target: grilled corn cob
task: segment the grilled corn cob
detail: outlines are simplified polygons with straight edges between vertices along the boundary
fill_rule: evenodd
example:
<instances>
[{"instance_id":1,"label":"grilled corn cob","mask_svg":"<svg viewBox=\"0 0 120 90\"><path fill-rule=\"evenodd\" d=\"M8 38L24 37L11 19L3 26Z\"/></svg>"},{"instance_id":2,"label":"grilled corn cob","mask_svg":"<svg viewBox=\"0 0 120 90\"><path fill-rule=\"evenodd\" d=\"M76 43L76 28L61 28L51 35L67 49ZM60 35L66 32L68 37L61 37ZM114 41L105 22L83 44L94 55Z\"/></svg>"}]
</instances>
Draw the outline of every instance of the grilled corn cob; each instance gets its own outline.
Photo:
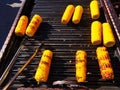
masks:
<instances>
[{"instance_id":1,"label":"grilled corn cob","mask_svg":"<svg viewBox=\"0 0 120 90\"><path fill-rule=\"evenodd\" d=\"M80 22L82 15L83 11L83 7L80 5L79 5L75 7L75 10L73 16L72 21L74 24L78 24Z\"/></svg>"},{"instance_id":2,"label":"grilled corn cob","mask_svg":"<svg viewBox=\"0 0 120 90\"><path fill-rule=\"evenodd\" d=\"M87 70L86 66L87 62L86 57L87 59L87 53L86 52L82 50L78 50L76 53L76 58L75 56L76 64L76 76L77 82L85 82L86 78L86 74Z\"/></svg>"},{"instance_id":3,"label":"grilled corn cob","mask_svg":"<svg viewBox=\"0 0 120 90\"><path fill-rule=\"evenodd\" d=\"M30 37L33 37L37 30L42 21L42 17L40 15L36 14L32 17L32 19L29 24L26 30L26 35Z\"/></svg>"},{"instance_id":4,"label":"grilled corn cob","mask_svg":"<svg viewBox=\"0 0 120 90\"><path fill-rule=\"evenodd\" d=\"M102 77L103 80L107 80L114 79L114 73L112 67L111 62L108 51L107 50L105 47L98 47L96 51L97 56L100 69L100 70Z\"/></svg>"},{"instance_id":5,"label":"grilled corn cob","mask_svg":"<svg viewBox=\"0 0 120 90\"><path fill-rule=\"evenodd\" d=\"M101 44L102 40L102 26L101 22L97 21L94 21L91 26L91 41L93 45L97 45Z\"/></svg>"},{"instance_id":6,"label":"grilled corn cob","mask_svg":"<svg viewBox=\"0 0 120 90\"><path fill-rule=\"evenodd\" d=\"M99 4L97 0L94 0L90 2L90 6L91 16L92 19L98 19L100 16Z\"/></svg>"},{"instance_id":7,"label":"grilled corn cob","mask_svg":"<svg viewBox=\"0 0 120 90\"><path fill-rule=\"evenodd\" d=\"M63 24L67 24L70 20L73 14L75 7L72 5L68 5L65 10L61 19L61 23Z\"/></svg>"},{"instance_id":8,"label":"grilled corn cob","mask_svg":"<svg viewBox=\"0 0 120 90\"><path fill-rule=\"evenodd\" d=\"M17 25L15 29L15 33L17 36L21 36L21 37L25 35L25 32L27 27L28 21L28 17L24 15L22 15L19 20Z\"/></svg>"},{"instance_id":9,"label":"grilled corn cob","mask_svg":"<svg viewBox=\"0 0 120 90\"><path fill-rule=\"evenodd\" d=\"M48 50L45 50L43 53L39 64L35 75L35 79L38 83L39 84L41 82L47 82L48 77L50 69L51 63L51 62L53 55L52 51Z\"/></svg>"},{"instance_id":10,"label":"grilled corn cob","mask_svg":"<svg viewBox=\"0 0 120 90\"><path fill-rule=\"evenodd\" d=\"M103 42L104 46L109 47L111 47L115 45L115 39L113 34L112 29L109 23L103 23Z\"/></svg>"}]
</instances>

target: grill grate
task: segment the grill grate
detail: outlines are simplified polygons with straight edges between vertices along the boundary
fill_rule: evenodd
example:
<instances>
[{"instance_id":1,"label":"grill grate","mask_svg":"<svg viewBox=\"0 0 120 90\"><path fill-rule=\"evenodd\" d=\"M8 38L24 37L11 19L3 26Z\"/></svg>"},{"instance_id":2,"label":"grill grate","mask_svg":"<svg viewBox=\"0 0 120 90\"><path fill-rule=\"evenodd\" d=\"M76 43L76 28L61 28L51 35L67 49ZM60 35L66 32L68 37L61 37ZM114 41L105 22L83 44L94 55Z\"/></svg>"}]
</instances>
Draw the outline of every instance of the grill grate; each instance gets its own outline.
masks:
<instances>
[{"instance_id":1,"label":"grill grate","mask_svg":"<svg viewBox=\"0 0 120 90\"><path fill-rule=\"evenodd\" d=\"M40 44L42 42L44 42L44 45L40 52L33 60L28 66L16 79L11 87L15 88L22 87L37 87L41 85L37 85L36 81L34 80L34 76L41 56L44 49L52 49L54 56L52 61L50 73L49 78L47 83L46 83L48 87L53 88L52 84L54 81L61 80L76 81L75 76L75 54L76 50L81 49L86 51L88 55L87 58L87 81L83 84L86 86L90 88L95 88L103 86L115 86L119 85L120 79L120 75L119 71L120 67L120 63L118 59L115 57L114 52L116 48L116 46L108 49L110 54L111 59L115 74L115 80L113 81L102 81L101 78L99 69L98 65L95 51L97 47L98 46L95 46L91 45L90 38L90 28L92 20L90 17L89 4L91 0L41 0L35 0L35 4L31 13L31 17L32 16L37 13L41 15L43 19L43 22L40 27L36 34L33 38L29 38L25 44L23 49L21 51L8 77L7 76L8 79L12 77L26 61ZM80 24L76 25L75 25L70 21L69 25L64 25L60 23L60 20L63 13L65 9L68 4L72 4L76 5L80 4L84 7L84 11ZM105 19L105 18L103 14L99 20L104 23Z\"/></svg>"}]
</instances>

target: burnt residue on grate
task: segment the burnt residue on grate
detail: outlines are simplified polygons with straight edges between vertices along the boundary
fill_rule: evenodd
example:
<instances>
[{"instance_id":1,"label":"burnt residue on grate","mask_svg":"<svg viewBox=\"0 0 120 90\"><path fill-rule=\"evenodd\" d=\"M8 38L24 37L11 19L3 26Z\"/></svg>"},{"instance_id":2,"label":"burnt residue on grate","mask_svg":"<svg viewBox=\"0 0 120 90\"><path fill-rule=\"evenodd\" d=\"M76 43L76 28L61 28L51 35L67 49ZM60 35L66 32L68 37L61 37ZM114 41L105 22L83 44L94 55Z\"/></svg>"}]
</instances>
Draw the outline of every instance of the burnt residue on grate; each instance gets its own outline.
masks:
<instances>
[{"instance_id":1,"label":"burnt residue on grate","mask_svg":"<svg viewBox=\"0 0 120 90\"><path fill-rule=\"evenodd\" d=\"M111 48L107 48L110 54L111 59L115 74L115 80L111 81L102 81L97 60L95 51L97 47L98 46L93 46L91 43L90 36L91 30L90 32L90 27L93 20L91 18L90 14L89 5L91 0L40 0L35 0L35 4L31 12L31 17L36 13L42 16L43 20L43 21L34 37L28 39L24 45L23 49L21 51L18 56L13 68L12 68L11 72L7 78L7 80L11 80L10 79L20 68L32 54L39 45L43 42L44 42L44 46L43 47L39 53L28 66L16 79L11 87L11 88L28 87L40 87L34 79L34 76L39 63L40 58L44 49L50 49L52 50L54 55L52 61L49 77L48 81L49 82L45 83L47 87L51 88L55 87L52 85L54 81L63 80L76 82L75 75L75 52L80 49L85 50L87 53L87 80L85 83L81 84L74 84L79 85L84 85L85 87L92 88L97 88L103 86L118 86L119 88L120 77L120 73L119 71L120 67L120 63L118 59L115 55L115 51L118 44ZM63 13L65 9L68 4L78 5L79 4L83 6L84 10L82 18L79 24L75 25L70 21L68 25L62 25L60 21ZM101 16L99 20L102 22L106 21L102 11L101 12Z\"/></svg>"}]
</instances>

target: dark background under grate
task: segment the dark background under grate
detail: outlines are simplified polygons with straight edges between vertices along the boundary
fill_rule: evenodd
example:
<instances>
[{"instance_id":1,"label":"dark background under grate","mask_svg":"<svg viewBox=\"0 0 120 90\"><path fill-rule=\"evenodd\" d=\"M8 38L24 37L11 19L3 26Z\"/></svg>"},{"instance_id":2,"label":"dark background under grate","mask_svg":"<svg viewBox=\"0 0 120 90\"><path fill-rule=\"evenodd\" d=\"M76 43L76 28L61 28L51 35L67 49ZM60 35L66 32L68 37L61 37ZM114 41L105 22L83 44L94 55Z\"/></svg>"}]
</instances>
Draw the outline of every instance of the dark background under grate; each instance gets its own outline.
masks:
<instances>
[{"instance_id":1,"label":"dark background under grate","mask_svg":"<svg viewBox=\"0 0 120 90\"><path fill-rule=\"evenodd\" d=\"M103 86L119 86L120 78L120 71L119 73L120 67L120 63L114 52L117 46L117 44L113 47L108 49L115 74L115 79L112 81L102 81L97 60L95 51L97 47L98 46L93 46L90 41L90 32L91 34L90 28L92 21L93 21L90 16L89 4L91 0L40 0L35 0L35 4L31 13L31 18L34 14L38 14L42 16L43 20L43 21L34 37L29 39L25 42L24 47L21 51L11 71L11 72L7 78L8 81L20 68L32 54L35 50L41 43L41 42L45 42L43 47L39 53L22 73L16 79L11 87L15 88L24 87L37 87L41 85L37 85L36 81L34 80L34 76L41 56L44 49L50 49L53 51L54 55L52 61L49 78L47 83L48 87L53 87L52 85L53 81L62 80L68 80L76 81L75 76L75 54L77 50L81 49L86 51L87 53L87 81L83 84L86 86L90 88L97 88ZM65 9L68 4L78 5L79 4L83 6L84 10L84 12L81 20L79 24L75 25L70 21L68 25L62 25L60 21L63 13ZM102 11L101 9L101 16L99 20L102 22L106 21Z\"/></svg>"}]
</instances>

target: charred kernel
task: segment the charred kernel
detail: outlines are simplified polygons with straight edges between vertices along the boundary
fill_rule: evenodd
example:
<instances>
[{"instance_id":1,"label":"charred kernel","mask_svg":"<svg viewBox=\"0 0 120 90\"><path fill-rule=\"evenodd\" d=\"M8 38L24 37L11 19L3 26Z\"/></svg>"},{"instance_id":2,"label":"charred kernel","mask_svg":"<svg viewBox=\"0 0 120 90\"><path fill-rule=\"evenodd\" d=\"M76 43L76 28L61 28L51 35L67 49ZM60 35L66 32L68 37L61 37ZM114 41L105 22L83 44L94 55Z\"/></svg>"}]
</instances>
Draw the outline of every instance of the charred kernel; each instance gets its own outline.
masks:
<instances>
[{"instance_id":1,"label":"charred kernel","mask_svg":"<svg viewBox=\"0 0 120 90\"><path fill-rule=\"evenodd\" d=\"M111 68L111 64L109 62L107 63L101 63L100 65L100 69L103 70L108 69L106 68Z\"/></svg>"},{"instance_id":2,"label":"charred kernel","mask_svg":"<svg viewBox=\"0 0 120 90\"><path fill-rule=\"evenodd\" d=\"M114 74L112 69L110 68L105 69L107 70L103 70L101 71L102 77L104 80L114 79Z\"/></svg>"},{"instance_id":3,"label":"charred kernel","mask_svg":"<svg viewBox=\"0 0 120 90\"><path fill-rule=\"evenodd\" d=\"M40 62L42 63L40 64L46 64L44 65L49 66L49 63L44 60Z\"/></svg>"},{"instance_id":4,"label":"charred kernel","mask_svg":"<svg viewBox=\"0 0 120 90\"><path fill-rule=\"evenodd\" d=\"M83 61L83 63L87 61L83 60L76 60L76 65L78 63L82 63Z\"/></svg>"},{"instance_id":5,"label":"charred kernel","mask_svg":"<svg viewBox=\"0 0 120 90\"><path fill-rule=\"evenodd\" d=\"M45 57L51 59L52 57L48 55L44 54L46 55L42 55Z\"/></svg>"},{"instance_id":6,"label":"charred kernel","mask_svg":"<svg viewBox=\"0 0 120 90\"><path fill-rule=\"evenodd\" d=\"M99 55L97 55L98 59L102 61L103 60L108 60L109 62L110 58L109 55L107 51L103 51L105 52L99 52Z\"/></svg>"}]
</instances>

